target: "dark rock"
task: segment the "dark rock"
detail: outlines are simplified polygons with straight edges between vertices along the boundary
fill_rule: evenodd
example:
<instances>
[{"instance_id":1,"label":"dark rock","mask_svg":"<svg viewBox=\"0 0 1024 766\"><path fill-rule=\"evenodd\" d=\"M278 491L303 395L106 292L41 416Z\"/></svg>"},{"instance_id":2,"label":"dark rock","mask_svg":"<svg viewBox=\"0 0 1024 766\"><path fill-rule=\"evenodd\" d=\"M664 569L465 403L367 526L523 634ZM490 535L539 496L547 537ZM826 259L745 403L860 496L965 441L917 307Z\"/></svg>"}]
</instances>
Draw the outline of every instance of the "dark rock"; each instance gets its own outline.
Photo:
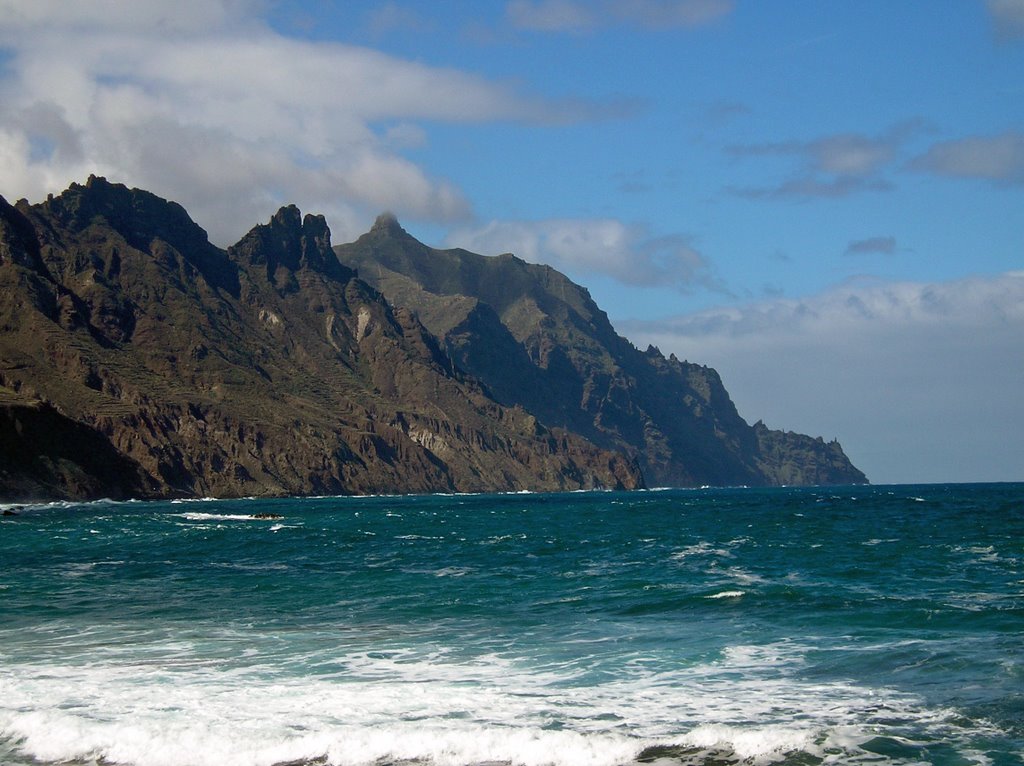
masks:
<instances>
[{"instance_id":1,"label":"dark rock","mask_svg":"<svg viewBox=\"0 0 1024 766\"><path fill-rule=\"evenodd\" d=\"M160 198L149 192L109 182L103 177L90 176L85 186L73 184L64 193L30 209L30 216L37 231L41 231L45 242L55 244L61 232L71 231L84 236L80 238L88 242L90 229L95 232L95 242L114 243L119 239L135 250L149 254L169 270L176 270L187 276L196 271L210 287L237 295L238 271L218 248L209 243L206 232L192 220L181 205ZM104 252L102 256L106 267L115 271L116 253Z\"/></svg>"},{"instance_id":2,"label":"dark rock","mask_svg":"<svg viewBox=\"0 0 1024 766\"><path fill-rule=\"evenodd\" d=\"M15 207L11 205L0 195L0 264L7 262L14 263L37 271L46 272L40 254L39 243L31 222Z\"/></svg>"},{"instance_id":3,"label":"dark rock","mask_svg":"<svg viewBox=\"0 0 1024 766\"><path fill-rule=\"evenodd\" d=\"M265 279L280 291L293 291L299 289L295 273L303 269L309 269L342 283L355 275L339 263L331 248L330 231L322 215L306 215L304 220L297 206L289 205L280 209L267 224L257 225L228 251L232 258L244 264L264 267Z\"/></svg>"},{"instance_id":4,"label":"dark rock","mask_svg":"<svg viewBox=\"0 0 1024 766\"><path fill-rule=\"evenodd\" d=\"M117 499L155 496L157 488L137 462L121 452L97 429L67 417L45 404L0 406L0 491L5 498L44 500L56 498L106 497Z\"/></svg>"}]
</instances>

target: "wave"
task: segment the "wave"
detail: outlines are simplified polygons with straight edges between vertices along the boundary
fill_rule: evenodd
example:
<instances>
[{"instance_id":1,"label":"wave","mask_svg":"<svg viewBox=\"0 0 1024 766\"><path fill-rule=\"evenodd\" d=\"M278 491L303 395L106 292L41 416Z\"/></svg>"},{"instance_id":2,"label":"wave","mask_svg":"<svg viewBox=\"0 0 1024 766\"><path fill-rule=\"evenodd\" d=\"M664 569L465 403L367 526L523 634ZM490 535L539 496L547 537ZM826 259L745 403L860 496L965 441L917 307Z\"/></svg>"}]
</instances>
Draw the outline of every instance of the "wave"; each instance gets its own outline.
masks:
<instances>
[{"instance_id":1,"label":"wave","mask_svg":"<svg viewBox=\"0 0 1024 766\"><path fill-rule=\"evenodd\" d=\"M353 502L265 500L255 504L154 504L129 510L57 511L34 522L5 524L0 609L0 765L19 766L55 764L143 766L405 765L428 766L612 763L820 766L1018 763L1021 745L1019 640L1021 537L1018 490L1000 495L998 512L912 506L900 496L871 514L844 501L812 510L814 494L771 492L740 496L725 514L720 494L559 498ZM255 519L260 511L282 513L284 520Z\"/></svg>"},{"instance_id":2,"label":"wave","mask_svg":"<svg viewBox=\"0 0 1024 766\"><path fill-rule=\"evenodd\" d=\"M4 503L0 502L0 512L9 511L16 514L25 513L33 513L73 509L92 509L110 507L116 507L140 504L147 501L134 499L124 500L115 500L106 498L89 501L73 501L65 500L42 502L34 502L18 503L14 502Z\"/></svg>"},{"instance_id":3,"label":"wave","mask_svg":"<svg viewBox=\"0 0 1024 766\"><path fill-rule=\"evenodd\" d=\"M697 556L714 556L724 558L731 558L735 555L726 547L716 546L706 541L702 541L698 543L686 546L671 554L669 558L676 561Z\"/></svg>"},{"instance_id":4,"label":"wave","mask_svg":"<svg viewBox=\"0 0 1024 766\"><path fill-rule=\"evenodd\" d=\"M915 731L935 741L956 739L959 718L950 711L929 709L911 695L848 683L809 683L787 677L786 670L799 664L806 649L790 641L768 646L736 646L709 663L656 673L635 662L613 680L596 681L578 664L539 664L497 653L455 661L458 652L423 647L339 652L326 645L296 674L294 658L286 664L256 641L230 660L186 664L180 645L149 646L146 652L121 651L112 662L20 667L10 662L0 670L0 736L22 755L44 762L79 761L154 766L265 766L282 763L467 765L496 762L540 766L628 764L660 752L703 762L728 753L727 760L766 763L785 760L795 753L817 759L844 753L864 757L880 731L896 720L907 742ZM156 662L160 650L180 661Z\"/></svg>"},{"instance_id":5,"label":"wave","mask_svg":"<svg viewBox=\"0 0 1024 766\"><path fill-rule=\"evenodd\" d=\"M191 512L186 512L173 515L192 521L234 521L257 522L265 522L269 520L279 520L278 516L266 516L262 517L252 514L239 514Z\"/></svg>"}]
</instances>

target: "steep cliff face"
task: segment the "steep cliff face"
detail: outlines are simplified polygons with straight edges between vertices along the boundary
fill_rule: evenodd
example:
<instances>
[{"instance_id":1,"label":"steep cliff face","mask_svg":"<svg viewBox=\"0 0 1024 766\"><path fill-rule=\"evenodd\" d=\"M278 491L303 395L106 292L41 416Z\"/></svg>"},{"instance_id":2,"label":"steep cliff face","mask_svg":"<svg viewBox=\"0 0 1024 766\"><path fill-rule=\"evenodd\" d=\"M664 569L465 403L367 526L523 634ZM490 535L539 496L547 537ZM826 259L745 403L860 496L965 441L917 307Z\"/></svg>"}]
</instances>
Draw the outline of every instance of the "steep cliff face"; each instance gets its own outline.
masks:
<instances>
[{"instance_id":1,"label":"steep cliff face","mask_svg":"<svg viewBox=\"0 0 1024 766\"><path fill-rule=\"evenodd\" d=\"M181 207L149 193L94 178L38 205L0 203L0 422L5 446L0 469L0 497L216 496L638 487L643 478L631 460L563 430L551 429L520 407L501 405L460 369L409 309L395 309L333 255L326 220L285 207L226 252L215 247ZM102 466L118 466L115 480ZM41 438L41 430L67 438Z\"/></svg>"},{"instance_id":2,"label":"steep cliff face","mask_svg":"<svg viewBox=\"0 0 1024 766\"><path fill-rule=\"evenodd\" d=\"M480 379L499 402L526 409L547 425L568 429L603 447L635 456L652 486L819 484L863 483L867 478L851 464L838 444L748 425L737 412L716 371L705 366L665 357L654 347L642 352L618 335L586 290L550 267L529 264L509 254L489 258L462 250L436 250L423 245L403 230L393 217L383 215L369 232L353 243L334 247L340 261L354 269L395 304L413 308L426 327L441 340L456 365Z\"/></svg>"}]
</instances>

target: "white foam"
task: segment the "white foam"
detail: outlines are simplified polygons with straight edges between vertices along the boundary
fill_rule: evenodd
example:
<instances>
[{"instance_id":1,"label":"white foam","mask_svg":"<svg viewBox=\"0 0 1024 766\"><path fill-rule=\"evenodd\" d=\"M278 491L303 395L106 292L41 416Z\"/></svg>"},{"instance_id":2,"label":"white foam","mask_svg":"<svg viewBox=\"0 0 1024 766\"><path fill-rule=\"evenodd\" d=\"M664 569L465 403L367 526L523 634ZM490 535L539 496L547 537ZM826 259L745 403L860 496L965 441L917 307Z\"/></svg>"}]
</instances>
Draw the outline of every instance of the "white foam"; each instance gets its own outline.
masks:
<instances>
[{"instance_id":1,"label":"white foam","mask_svg":"<svg viewBox=\"0 0 1024 766\"><path fill-rule=\"evenodd\" d=\"M705 598L710 599L738 598L744 596L745 592L741 590L728 590L705 596Z\"/></svg>"},{"instance_id":2,"label":"white foam","mask_svg":"<svg viewBox=\"0 0 1024 766\"><path fill-rule=\"evenodd\" d=\"M124 500L120 501L104 498L91 501L63 501L16 503L0 503L0 513L4 510L10 510L18 514L24 513L43 512L57 510L115 507L132 504L136 504L144 502L139 500Z\"/></svg>"},{"instance_id":3,"label":"white foam","mask_svg":"<svg viewBox=\"0 0 1024 766\"><path fill-rule=\"evenodd\" d=\"M260 766L326 757L331 764L359 764L386 761L424 760L432 764L465 764L498 760L524 764L615 764L632 760L644 743L626 734L544 730L543 725L519 725L473 719L479 699L470 689L461 689L439 682L447 700L446 710L434 715L438 695L421 684L330 684L323 681L229 685L226 680L182 684L174 678L136 668L129 671L137 683L107 671L108 691L93 685L73 691L60 703L23 713L27 698L15 693L0 714L0 731L17 741L19 751L44 761L99 760L146 766ZM68 684L84 681L80 673L56 674ZM482 693L485 708L496 704L490 693ZM155 694L149 680L159 682L159 695ZM17 702L22 710L10 709Z\"/></svg>"},{"instance_id":4,"label":"white foam","mask_svg":"<svg viewBox=\"0 0 1024 766\"><path fill-rule=\"evenodd\" d=\"M741 568L733 566L726 570L727 574L739 584L744 585L762 584L769 582L765 578Z\"/></svg>"},{"instance_id":5,"label":"white foam","mask_svg":"<svg viewBox=\"0 0 1024 766\"><path fill-rule=\"evenodd\" d=\"M197 512L187 512L174 515L192 521L265 521L268 519L259 519L250 514L221 514Z\"/></svg>"},{"instance_id":6,"label":"white foam","mask_svg":"<svg viewBox=\"0 0 1024 766\"><path fill-rule=\"evenodd\" d=\"M276 763L324 758L331 764L419 761L433 766L491 762L531 765L624 764L654 744L726 749L745 759L769 761L792 749L822 754L842 737L850 749L873 736L872 727L888 718L941 726L945 713L925 710L914 698L893 691L838 682L812 683L796 679L806 648L792 641L763 646L734 646L710 663L663 669L639 656L615 677L590 678L586 657L542 663L495 653L464 658L455 648L398 646L376 650L338 647L337 636L306 657L305 671L292 673L278 655L203 653L199 640L158 642L132 649L109 645L103 653L81 653L78 665L0 663L0 738L14 739L21 753L45 760L99 760L145 766L271 766ZM246 650L262 646L260 637L249 637ZM330 667L319 675L310 669Z\"/></svg>"},{"instance_id":7,"label":"white foam","mask_svg":"<svg viewBox=\"0 0 1024 766\"><path fill-rule=\"evenodd\" d=\"M811 728L797 725L788 727L739 727L720 724L698 726L684 736L684 743L698 748L732 750L740 759L759 761L765 761L767 756L781 755L789 752L814 750L815 730Z\"/></svg>"},{"instance_id":8,"label":"white foam","mask_svg":"<svg viewBox=\"0 0 1024 766\"><path fill-rule=\"evenodd\" d=\"M671 554L670 558L674 560L681 560L692 557L699 556L710 555L727 558L735 556L732 552L725 548L721 547L716 547L706 541L702 541L692 545L686 546Z\"/></svg>"},{"instance_id":9,"label":"white foam","mask_svg":"<svg viewBox=\"0 0 1024 766\"><path fill-rule=\"evenodd\" d=\"M461 577L471 573L474 571L471 567L445 567L437 570L432 573L435 577Z\"/></svg>"}]
</instances>

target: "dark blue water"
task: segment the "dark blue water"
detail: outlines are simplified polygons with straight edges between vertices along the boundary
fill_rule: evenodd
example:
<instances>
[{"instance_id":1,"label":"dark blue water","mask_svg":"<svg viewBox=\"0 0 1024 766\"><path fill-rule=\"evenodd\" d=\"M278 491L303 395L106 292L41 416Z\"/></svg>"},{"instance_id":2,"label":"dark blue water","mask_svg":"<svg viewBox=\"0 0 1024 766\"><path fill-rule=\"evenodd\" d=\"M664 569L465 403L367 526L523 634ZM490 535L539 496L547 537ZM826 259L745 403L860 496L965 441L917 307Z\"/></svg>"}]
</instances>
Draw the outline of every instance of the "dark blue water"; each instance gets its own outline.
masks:
<instances>
[{"instance_id":1,"label":"dark blue water","mask_svg":"<svg viewBox=\"0 0 1024 766\"><path fill-rule=\"evenodd\" d=\"M0 763L130 764L134 766L321 764L631 764L819 763L1005 765L1024 763L1024 484L527 495L86 504L25 507L0 525Z\"/></svg>"}]
</instances>

